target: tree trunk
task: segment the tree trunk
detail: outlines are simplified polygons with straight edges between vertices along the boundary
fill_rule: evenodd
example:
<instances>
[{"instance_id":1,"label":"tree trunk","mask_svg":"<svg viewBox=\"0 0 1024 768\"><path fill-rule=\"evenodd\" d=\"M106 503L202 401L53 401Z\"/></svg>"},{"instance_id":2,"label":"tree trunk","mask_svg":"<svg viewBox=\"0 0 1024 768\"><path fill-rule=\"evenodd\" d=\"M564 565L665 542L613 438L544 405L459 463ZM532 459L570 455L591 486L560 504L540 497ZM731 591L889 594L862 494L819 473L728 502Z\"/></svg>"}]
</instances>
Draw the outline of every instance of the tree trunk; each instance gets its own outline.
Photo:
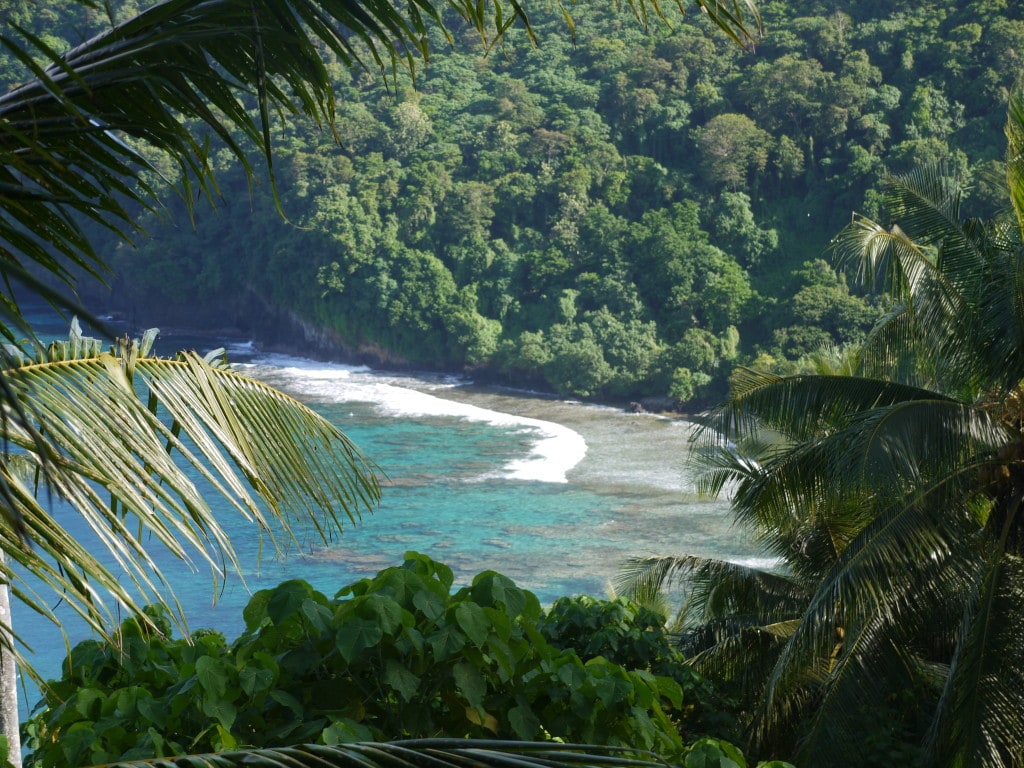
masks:
<instances>
[{"instance_id":1,"label":"tree trunk","mask_svg":"<svg viewBox=\"0 0 1024 768\"><path fill-rule=\"evenodd\" d=\"M9 752L8 759L10 764L16 768L22 768L22 757L19 729L20 725L17 694L18 683L15 659L13 651L13 639L9 629L12 625L9 586L4 582L0 587L0 631L3 635L0 639L0 735L7 737Z\"/></svg>"}]
</instances>

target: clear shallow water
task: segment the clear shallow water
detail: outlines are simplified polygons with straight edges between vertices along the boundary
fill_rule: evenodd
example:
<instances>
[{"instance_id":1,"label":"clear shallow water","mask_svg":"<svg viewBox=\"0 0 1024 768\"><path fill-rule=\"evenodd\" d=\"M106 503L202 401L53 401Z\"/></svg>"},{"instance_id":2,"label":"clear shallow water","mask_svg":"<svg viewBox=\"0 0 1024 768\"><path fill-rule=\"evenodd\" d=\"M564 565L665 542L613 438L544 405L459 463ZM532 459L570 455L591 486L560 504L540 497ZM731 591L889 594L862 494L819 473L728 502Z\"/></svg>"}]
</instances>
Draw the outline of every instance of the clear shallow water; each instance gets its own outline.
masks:
<instances>
[{"instance_id":1,"label":"clear shallow water","mask_svg":"<svg viewBox=\"0 0 1024 768\"><path fill-rule=\"evenodd\" d=\"M300 531L298 544L281 559L267 551L258 563L258 538L252 528L232 521L229 529L243 564L243 578L231 577L216 594L207 569L191 570L160 557L161 565L169 573L192 628L217 627L232 636L242 628L241 609L253 590L272 586L287 578L304 578L329 595L358 578L401 562L404 551L419 550L454 567L460 584L485 568L501 571L548 602L563 594L604 594L622 559L634 555L692 553L751 562L760 558L758 551L732 526L726 502L697 499L686 468L688 427L684 422L487 388L449 377L393 375L355 367L261 354L243 341L228 346L232 360L244 360L244 370L302 400L341 427L386 474L380 508L325 545L311 531ZM58 632L16 604L14 619L20 635L34 648L34 665L45 676L56 676L65 646ZM208 349L210 341L174 335L159 341L157 352L168 355L180 348ZM69 621L72 642L84 638L85 630Z\"/></svg>"}]
</instances>

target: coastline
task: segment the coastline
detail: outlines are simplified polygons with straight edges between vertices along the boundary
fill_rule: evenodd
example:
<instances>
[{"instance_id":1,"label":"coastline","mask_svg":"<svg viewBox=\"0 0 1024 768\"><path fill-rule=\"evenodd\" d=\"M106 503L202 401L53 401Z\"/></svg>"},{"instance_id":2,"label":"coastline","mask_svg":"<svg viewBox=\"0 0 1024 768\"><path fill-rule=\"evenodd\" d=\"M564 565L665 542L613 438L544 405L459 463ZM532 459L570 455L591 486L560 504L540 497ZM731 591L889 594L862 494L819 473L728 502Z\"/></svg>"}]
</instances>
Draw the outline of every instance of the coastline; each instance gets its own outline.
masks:
<instances>
[{"instance_id":1,"label":"coastline","mask_svg":"<svg viewBox=\"0 0 1024 768\"><path fill-rule=\"evenodd\" d=\"M187 605L192 627L212 626L230 634L237 631L243 606L250 592L289 578L306 578L328 593L349 582L401 562L403 552L414 548L454 568L459 585L488 568L503 573L547 603L565 593L605 597L622 561L631 556L689 554L751 562L762 556L733 524L727 501L698 498L687 474L689 428L684 420L649 414L633 414L616 407L563 399L544 393L519 391L430 372L421 377L341 371L326 363L312 367L329 375L320 380L326 385L362 378L385 380L388 387L408 387L444 400L561 426L582 436L587 453L565 473L565 482L518 479L506 471L508 457L526 456L537 442L537 432L462 421L456 408L425 416L387 414L377 410L365 398L351 402L312 397L347 432L370 426L374 433L362 447L373 460L387 460L396 482L387 488L385 505L329 544L293 549L287 559L253 565L257 543L245 533L237 539L245 569L245 582L231 576L212 604L209 575L173 566L176 589ZM55 635L53 644L36 639L42 672L54 674L64 647ZM243 346L249 340L216 338L215 342L236 342ZM285 373L296 385L302 370ZM26 612L18 605L20 621Z\"/></svg>"},{"instance_id":2,"label":"coastline","mask_svg":"<svg viewBox=\"0 0 1024 768\"><path fill-rule=\"evenodd\" d=\"M696 493L692 467L688 463L692 425L683 419L653 414L633 414L621 408L476 382L462 376L371 371L295 358L295 368L283 357L260 363L285 369L268 369L266 382L327 409L350 398L368 404L366 412L375 429L384 426L385 440L359 444L391 476L382 508L360 526L358 535L372 538L387 529L381 550L399 558L403 547L437 549L462 577L493 567L534 591L603 594L621 562L629 557L690 554L752 563L764 561L763 552L734 524L728 500L702 498ZM421 445L417 425L453 435L484 430L497 437L477 459L430 435ZM527 420L576 434L585 449L566 471L564 453L550 454L553 444L523 421ZM503 539L532 541L536 535L550 540L543 547L556 559L537 558L493 543ZM486 459L496 451L521 458L508 465L463 473L460 465ZM339 563L352 559L364 562L366 554L353 540L319 556ZM437 523L424 523L422 517L396 518L388 500L392 493L401 509L407 503L425 511ZM397 474L389 466L399 451L421 454L411 460L420 468L410 474L403 470L407 460L398 456ZM352 408L344 405L330 412L344 426ZM441 518L471 529L453 534ZM422 401L424 395L450 402L449 408ZM522 462L531 466L529 474L520 478L516 470ZM553 555L557 541L564 541L564 554ZM373 393L371 399L363 399L361 387ZM591 554L576 560L577 549ZM576 452L576 447L554 448Z\"/></svg>"},{"instance_id":3,"label":"coastline","mask_svg":"<svg viewBox=\"0 0 1024 768\"><path fill-rule=\"evenodd\" d=\"M490 368L466 368L458 370L449 367L424 365L395 356L375 345L362 345L354 348L334 334L299 317L292 311L283 312L263 303L263 312L255 322L242 324L236 318L220 317L204 325L193 325L180 316L167 317L168 323L150 322L143 327L159 327L161 337L167 336L200 339L226 344L232 342L254 344L257 354L276 354L308 358L318 362L360 366L364 365L383 375L392 373L416 377L460 377L472 381L473 386L485 387L514 396L549 398L555 400L570 399L557 393L534 388L535 382L512 380ZM695 415L678 409L679 403L664 395L651 395L630 400L579 399L579 402L620 409L626 412L649 414L685 420ZM137 335L144 328L132 320L135 314L132 310L109 308L104 312ZM161 354L173 354L179 350L161 350Z\"/></svg>"},{"instance_id":4,"label":"coastline","mask_svg":"<svg viewBox=\"0 0 1024 768\"><path fill-rule=\"evenodd\" d=\"M626 403L566 398L551 392L516 387L473 372L423 368L415 366L381 367L370 365L370 374L383 380L401 378L401 385L436 397L518 417L550 422L578 432L586 443L586 455L581 462L566 474L569 485L582 491L619 498L622 515L597 522L603 532L621 540L631 526L630 539L635 544L626 555L690 554L753 561L762 559L758 549L734 526L727 499L701 499L696 493L688 462L691 425L687 415L674 411L635 410ZM237 361L282 355L328 366L368 366L368 360L346 354L344 350L289 343L272 343L228 326L193 328L176 325L162 328L161 336L193 339L245 350ZM604 584L617 568L606 562L587 565Z\"/></svg>"}]
</instances>

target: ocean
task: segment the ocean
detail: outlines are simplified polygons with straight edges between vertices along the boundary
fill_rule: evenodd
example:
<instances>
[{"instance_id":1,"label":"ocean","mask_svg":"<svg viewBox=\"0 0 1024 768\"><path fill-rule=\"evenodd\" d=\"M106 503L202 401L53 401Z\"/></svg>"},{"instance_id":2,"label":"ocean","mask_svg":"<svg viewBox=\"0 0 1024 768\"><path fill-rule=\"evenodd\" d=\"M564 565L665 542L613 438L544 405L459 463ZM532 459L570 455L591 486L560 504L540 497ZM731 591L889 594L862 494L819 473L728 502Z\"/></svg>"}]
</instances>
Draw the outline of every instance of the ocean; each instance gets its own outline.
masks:
<instances>
[{"instance_id":1,"label":"ocean","mask_svg":"<svg viewBox=\"0 0 1024 768\"><path fill-rule=\"evenodd\" d=\"M230 358L245 372L298 398L340 427L383 472L383 499L378 508L328 542L319 541L311 530L299 530L298 543L280 557L267 550L260 559L255 531L242 523L232 523L231 536L243 562L243 574L231 576L215 590L209 570L192 570L163 558L191 628L213 627L233 638L242 628L241 610L252 592L290 578L304 578L329 596L354 580L401 562L406 551L417 550L453 567L458 586L488 568L505 574L547 603L564 594L608 595L610 582L625 557L658 554L699 554L752 563L763 562L763 556L732 522L727 501L698 498L687 462L691 426L684 421L475 384L462 377L400 374L260 352L250 341L225 339ZM32 651L28 656L44 678L58 675L66 645L87 637L86 630L69 617L66 639L38 616L15 603L13 624ZM211 340L171 334L158 341L157 353L167 355L185 347L206 351Z\"/></svg>"}]
</instances>

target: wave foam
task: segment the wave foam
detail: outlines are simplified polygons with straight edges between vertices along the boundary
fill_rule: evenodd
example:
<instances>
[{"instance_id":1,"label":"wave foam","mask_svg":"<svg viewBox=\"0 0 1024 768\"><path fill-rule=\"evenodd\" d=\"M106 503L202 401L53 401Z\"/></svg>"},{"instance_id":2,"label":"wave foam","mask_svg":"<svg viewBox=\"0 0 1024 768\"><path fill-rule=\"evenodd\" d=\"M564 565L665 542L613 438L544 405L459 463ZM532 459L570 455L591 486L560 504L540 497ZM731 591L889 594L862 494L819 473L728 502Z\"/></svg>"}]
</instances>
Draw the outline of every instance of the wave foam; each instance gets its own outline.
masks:
<instances>
[{"instance_id":1,"label":"wave foam","mask_svg":"<svg viewBox=\"0 0 1024 768\"><path fill-rule=\"evenodd\" d=\"M750 557L744 558L729 558L729 561L739 565L755 569L769 571L778 569L785 562L780 558Z\"/></svg>"},{"instance_id":2,"label":"wave foam","mask_svg":"<svg viewBox=\"0 0 1024 768\"><path fill-rule=\"evenodd\" d=\"M256 345L254 340L248 340L243 342L239 341L229 343L225 346L229 355L233 354L248 355L256 354L257 350Z\"/></svg>"},{"instance_id":3,"label":"wave foam","mask_svg":"<svg viewBox=\"0 0 1024 768\"><path fill-rule=\"evenodd\" d=\"M375 373L366 367L321 362L279 355L267 355L254 360L251 366L254 376L270 379L290 393L324 403L358 402L370 404L387 415L398 417L428 417L462 419L516 431L531 432L537 436L528 455L511 461L505 466L506 478L557 483L567 483L567 473L584 458L588 449L584 438L572 429L553 422L509 414L437 396L432 391L451 389L464 381L450 376L435 380L423 380L412 377Z\"/></svg>"}]
</instances>

